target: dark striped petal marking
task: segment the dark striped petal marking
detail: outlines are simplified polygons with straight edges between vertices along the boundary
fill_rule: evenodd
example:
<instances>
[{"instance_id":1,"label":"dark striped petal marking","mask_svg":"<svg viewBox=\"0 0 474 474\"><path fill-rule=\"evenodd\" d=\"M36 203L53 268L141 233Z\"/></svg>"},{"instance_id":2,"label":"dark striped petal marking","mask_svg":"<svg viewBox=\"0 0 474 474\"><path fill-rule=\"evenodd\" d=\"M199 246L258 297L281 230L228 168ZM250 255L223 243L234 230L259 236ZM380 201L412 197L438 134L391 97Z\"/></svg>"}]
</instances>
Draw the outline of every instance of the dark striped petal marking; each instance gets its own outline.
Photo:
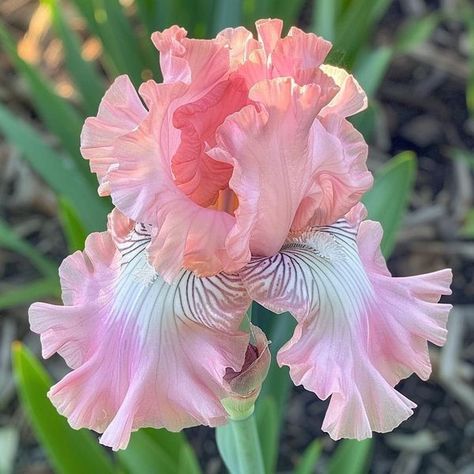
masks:
<instances>
[{"instance_id":1,"label":"dark striped petal marking","mask_svg":"<svg viewBox=\"0 0 474 474\"><path fill-rule=\"evenodd\" d=\"M427 348L427 340L442 345L446 334L445 326L450 305L437 304L441 295L449 293L450 274L448 270L407 278L393 278L387 270L379 249L381 234L380 224L369 221L363 222L356 228L343 219L331 226L315 228L298 237L290 238L276 256L265 258L254 258L240 274L252 298L276 313L291 312L298 322L293 336L279 352L277 359L280 365L288 365L293 381L316 393L321 399L332 398L322 427L335 439L343 437L362 439L371 436L372 431L385 432L391 430L410 415L415 405L393 388L399 380L415 372L423 378L429 377L430 365Z\"/></svg>"}]
</instances>

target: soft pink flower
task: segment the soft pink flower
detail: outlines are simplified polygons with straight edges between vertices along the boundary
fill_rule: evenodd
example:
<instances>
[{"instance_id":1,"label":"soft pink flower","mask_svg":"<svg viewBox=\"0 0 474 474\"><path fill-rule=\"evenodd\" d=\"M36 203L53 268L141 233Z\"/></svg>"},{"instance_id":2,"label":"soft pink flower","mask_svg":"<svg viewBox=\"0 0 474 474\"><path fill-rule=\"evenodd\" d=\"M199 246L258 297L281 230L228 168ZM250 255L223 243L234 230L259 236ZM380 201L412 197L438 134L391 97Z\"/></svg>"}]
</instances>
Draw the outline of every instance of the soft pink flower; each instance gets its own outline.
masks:
<instances>
[{"instance_id":1,"label":"soft pink flower","mask_svg":"<svg viewBox=\"0 0 474 474\"><path fill-rule=\"evenodd\" d=\"M99 177L101 195L110 194L114 204L127 217L153 226L152 244L149 249L150 263L170 283L182 266L206 277L222 271L238 272L254 255L270 256L280 248L290 230L299 230L311 224L328 224L345 214L371 185L372 178L366 167L367 147L362 137L345 118L367 106L365 94L353 78L338 68L321 66L330 48L330 42L292 27L286 38L280 38L282 23L279 19L257 21L258 41L244 28L226 29L213 40L188 40L185 30L175 26L152 36L153 42L159 50L164 83L147 82L140 87L141 100L126 76L119 77L105 95L96 117L86 120L81 139L81 151ZM223 209L219 204L224 195L230 197L231 206Z\"/></svg>"},{"instance_id":2,"label":"soft pink flower","mask_svg":"<svg viewBox=\"0 0 474 474\"><path fill-rule=\"evenodd\" d=\"M60 269L64 307L35 302L30 309L31 329L40 334L45 358L58 351L73 371L51 389L50 398L74 428L87 427L104 433L100 442L117 449L126 447L131 431L147 425L175 430L197 424L216 425L227 420L223 404L255 400L269 364L268 341L259 328L253 328L254 340L239 327L252 298L275 312L292 312L298 323L292 337L278 353L278 363L289 366L292 379L324 399L331 397L323 428L334 437L366 438L374 431L389 431L410 415L415 405L393 387L413 372L426 380L431 370L426 343L444 344L449 305L437 303L442 295L449 294L450 270L406 278L392 278L380 253L381 225L365 219L360 199L373 180L366 166L367 144L346 118L367 107L366 96L353 77L340 69L322 64L331 46L327 41L293 27L284 39L281 20L257 21L257 40L244 28L226 29L213 40L189 40L184 29L175 26L151 37L159 50L164 83L146 82L137 93L126 76L119 77L105 94L97 116L86 120L81 139L81 151L99 178L99 194L110 195L116 208L109 217L108 232L89 235L85 249L66 258Z\"/></svg>"}]
</instances>

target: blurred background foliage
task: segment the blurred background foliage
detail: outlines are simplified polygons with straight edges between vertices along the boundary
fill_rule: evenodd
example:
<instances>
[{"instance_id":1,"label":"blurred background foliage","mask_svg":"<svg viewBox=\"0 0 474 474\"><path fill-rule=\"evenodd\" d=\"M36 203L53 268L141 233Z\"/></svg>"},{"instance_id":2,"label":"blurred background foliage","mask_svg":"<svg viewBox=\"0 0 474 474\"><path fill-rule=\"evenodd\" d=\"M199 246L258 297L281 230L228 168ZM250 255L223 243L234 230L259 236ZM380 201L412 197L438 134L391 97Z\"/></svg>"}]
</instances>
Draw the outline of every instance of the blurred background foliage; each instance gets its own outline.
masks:
<instances>
[{"instance_id":1,"label":"blurred background foliage","mask_svg":"<svg viewBox=\"0 0 474 474\"><path fill-rule=\"evenodd\" d=\"M436 2L414 0L119 0L3 0L0 9L0 66L4 79L1 83L0 133L5 139L5 149L26 166L30 188L18 214L0 203L0 246L7 255L22 262L15 267L3 265L0 300L2 339L0 366L0 408L6 426L0 422L0 472L29 472L25 444L19 441L19 430L10 423L17 414L8 356L9 342L26 334L26 305L34 300L59 298L58 262L69 252L82 248L87 233L104 229L111 202L96 195L97 182L79 152L79 137L84 118L95 113L108 84L119 74L127 73L136 86L149 78L161 81L157 55L149 38L152 32L176 24L184 26L192 37L211 37L225 27L243 25L254 31L253 23L259 18L278 17L284 20L286 30L293 24L331 40L335 44L327 62L351 70L369 95L369 109L353 119L371 146L370 166L377 176L374 187L364 198L371 218L381 221L384 228L383 252L390 257L396 242L415 238L416 245L392 260L401 274L428 271L452 263L466 278L460 280L453 302L466 305L474 303L472 284L474 223L472 200L474 89L474 5L468 0ZM191 431L191 445L185 435L143 429L133 436L130 447L113 458L95 442L92 433L72 431L44 397L51 380L33 354L38 349L27 335L24 339L33 352L16 342L13 353L15 373L24 409L56 472L68 473L147 472L182 473L219 472L223 465L197 447L197 438L210 436ZM286 371L273 365L256 409L267 471L272 474L278 468L300 474L314 472L367 473L373 451L372 441L333 443L314 430L303 437L306 450L288 453L277 446L289 440L284 428L291 385ZM463 377L472 376L472 366L464 365L464 376L458 374L462 342L453 349L436 355L445 378L439 381L467 412L472 414L474 397ZM441 112L432 95L452 75L463 97L456 96L456 117L424 125L405 112L414 99L416 109L429 102L424 119ZM424 454L440 444L428 430L412 441L415 451L392 444L384 448L403 454L400 471L373 467L374 472L417 472ZM274 353L292 331L292 318L269 318L264 309L254 304L251 317L268 333ZM438 248L421 262L411 256L424 244L412 227L429 226L428 244ZM50 216L52 224L34 232L20 225L32 207L37 215ZM434 65L421 82L431 90L422 94L409 62ZM426 141L426 134L441 134L444 126L448 137L440 151ZM389 123L397 113L411 124L407 133L401 124L391 128ZM389 71L394 71L389 91L379 94ZM461 50L452 56L447 38L454 37ZM405 95L388 112L383 101L393 101L397 94ZM443 256L446 252L458 258L446 262ZM440 94L441 102L450 107L449 98ZM438 170L451 176L445 181ZM427 194L423 184L433 191Z\"/></svg>"}]
</instances>

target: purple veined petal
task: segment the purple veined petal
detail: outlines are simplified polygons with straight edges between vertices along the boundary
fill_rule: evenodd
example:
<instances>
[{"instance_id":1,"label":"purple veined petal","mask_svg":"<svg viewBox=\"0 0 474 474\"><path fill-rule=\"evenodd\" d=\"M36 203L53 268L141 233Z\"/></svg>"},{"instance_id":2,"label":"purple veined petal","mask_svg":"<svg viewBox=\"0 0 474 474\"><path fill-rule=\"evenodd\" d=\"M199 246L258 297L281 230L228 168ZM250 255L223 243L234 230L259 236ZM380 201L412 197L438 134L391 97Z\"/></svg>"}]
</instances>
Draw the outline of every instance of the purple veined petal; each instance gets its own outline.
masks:
<instances>
[{"instance_id":1,"label":"purple veined petal","mask_svg":"<svg viewBox=\"0 0 474 474\"><path fill-rule=\"evenodd\" d=\"M148 226L137 225L129 238L114 242L109 232L91 234L87 239L85 249L66 258L60 269L64 306L36 303L31 306L29 314L32 331L41 334L44 358L58 352L73 370L51 389L48 395L60 413L67 417L73 428L89 428L102 433L101 443L118 450L127 447L131 432L142 427L164 427L173 431L199 424L215 426L227 420L220 399L227 395L224 377L229 368L240 371L250 336L238 329L250 301L238 275L221 274L207 278L198 278L188 271L182 270L172 284L165 283L148 263L146 253L150 238Z\"/></svg>"},{"instance_id":2,"label":"purple veined petal","mask_svg":"<svg viewBox=\"0 0 474 474\"><path fill-rule=\"evenodd\" d=\"M289 366L292 380L317 394L322 399L331 398L322 428L335 439L344 438L364 439L371 436L373 431L382 432L390 431L411 415L416 405L393 388L400 380L416 372L423 380L429 377L431 369L427 341L440 345L445 342L447 318L451 305L437 303L442 295L450 294L451 271L447 269L424 275L402 278L393 278L387 269L379 248L382 232L380 224L368 220L354 226L342 219L332 226L314 228L297 237L290 238L277 255L267 258L256 258L240 273L252 298L275 312L291 311L298 323L293 336L279 352L277 358L279 364Z\"/></svg>"}]
</instances>

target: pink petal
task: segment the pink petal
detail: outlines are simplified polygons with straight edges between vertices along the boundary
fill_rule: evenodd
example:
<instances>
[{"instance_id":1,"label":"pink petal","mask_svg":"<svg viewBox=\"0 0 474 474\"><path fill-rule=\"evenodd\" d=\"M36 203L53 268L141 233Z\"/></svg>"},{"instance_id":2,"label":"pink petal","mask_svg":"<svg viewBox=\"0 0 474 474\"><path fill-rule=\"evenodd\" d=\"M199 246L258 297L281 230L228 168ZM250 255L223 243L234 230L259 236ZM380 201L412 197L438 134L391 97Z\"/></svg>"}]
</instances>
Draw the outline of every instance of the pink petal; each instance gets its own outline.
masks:
<instances>
[{"instance_id":1,"label":"pink petal","mask_svg":"<svg viewBox=\"0 0 474 474\"><path fill-rule=\"evenodd\" d=\"M260 48L252 48L251 53L247 53L246 60L237 70L239 75L243 77L249 87L261 80L280 77L291 77L300 85L315 83L321 84L321 75L325 76L319 68L323 62L331 48L331 43L311 33L306 33L293 26L285 38L281 39L282 24L281 20L259 20L256 24ZM334 86L334 81L328 77L332 86Z\"/></svg>"},{"instance_id":2,"label":"pink petal","mask_svg":"<svg viewBox=\"0 0 474 474\"><path fill-rule=\"evenodd\" d=\"M170 282L183 266L205 276L217 273L223 270L234 271L246 263L231 258L225 249L225 241L228 232L235 222L235 218L227 213L201 207L191 200L177 187L171 171L170 161L177 148L176 137L170 124L174 102L187 90L184 84L156 84L148 83L140 89L150 108L148 116L133 131L116 139L112 148L114 162L108 169L107 178L113 203L128 219L153 224L153 239L150 249L150 260L166 281Z\"/></svg>"},{"instance_id":3,"label":"pink petal","mask_svg":"<svg viewBox=\"0 0 474 474\"><path fill-rule=\"evenodd\" d=\"M258 48L259 44L253 37L252 33L243 27L239 27L235 28L226 28L217 35L216 39L223 44L229 49L231 71L235 70L247 60L251 51Z\"/></svg>"},{"instance_id":4,"label":"pink petal","mask_svg":"<svg viewBox=\"0 0 474 474\"><path fill-rule=\"evenodd\" d=\"M203 92L211 88L219 81L226 78L229 70L229 51L219 40L200 40L187 38L186 30L175 25L161 32L155 32L152 36L152 41L160 52L160 64L164 83L171 83L182 82L186 84L196 84Z\"/></svg>"},{"instance_id":5,"label":"pink petal","mask_svg":"<svg viewBox=\"0 0 474 474\"><path fill-rule=\"evenodd\" d=\"M258 40L262 46L266 55L269 56L275 48L277 44L280 39L283 26L283 21L279 19L261 19L255 23L258 35Z\"/></svg>"},{"instance_id":6,"label":"pink petal","mask_svg":"<svg viewBox=\"0 0 474 474\"><path fill-rule=\"evenodd\" d=\"M339 88L339 91L327 106L321 111L322 115L336 114L344 118L357 114L367 108L367 96L355 78L343 69L328 65L322 65L321 70L327 75L332 78L335 83Z\"/></svg>"},{"instance_id":7,"label":"pink petal","mask_svg":"<svg viewBox=\"0 0 474 474\"><path fill-rule=\"evenodd\" d=\"M180 107L174 112L173 121L174 128L181 130L181 142L172 160L172 169L177 186L196 203L206 207L214 203L219 191L227 187L232 171L231 165L214 160L206 154L205 150L215 145L215 131L227 116L239 110L249 102L247 97L248 91L242 80L230 80L221 82L200 100Z\"/></svg>"},{"instance_id":8,"label":"pink petal","mask_svg":"<svg viewBox=\"0 0 474 474\"><path fill-rule=\"evenodd\" d=\"M332 46L330 42L312 33L306 33L295 27L291 27L287 37L280 40L276 45L271 57L274 70L274 78L277 74L280 76L290 76L294 78L298 84L302 85L314 82L319 83L318 75L322 72L318 69L322 64L330 50Z\"/></svg>"},{"instance_id":9,"label":"pink petal","mask_svg":"<svg viewBox=\"0 0 474 474\"><path fill-rule=\"evenodd\" d=\"M127 240L116 245L108 232L92 234L87 240L84 252L77 252L66 259L60 269L65 306L36 303L30 307L31 330L40 333L45 357L59 351L73 370L50 390L49 396L60 413L67 417L73 428L86 427L104 433L100 442L117 450L127 446L131 432L145 426L166 428L173 431L199 424L214 426L225 421L226 416L219 399L227 395L224 377L229 368L236 371L241 370L249 337L238 328L250 301L238 277L223 274L210 278L199 278L183 270L174 284L168 286L148 264L145 250L150 240L148 226L138 225Z\"/></svg>"},{"instance_id":10,"label":"pink petal","mask_svg":"<svg viewBox=\"0 0 474 474\"><path fill-rule=\"evenodd\" d=\"M329 223L342 216L356 203L360 196L371 185L371 176L365 167L367 148L361 136L349 124L327 119L322 125L316 117L325 100L318 85L312 84L300 87L290 77L258 82L250 91L250 98L259 104L259 112L255 106L248 106L228 118L217 132L217 147L207 153L216 159L233 164L234 170L229 186L238 195L239 207L235 212L236 224L226 240L230 256L242 262L251 255L273 255L280 249L292 227L300 228L310 222Z\"/></svg>"},{"instance_id":11,"label":"pink petal","mask_svg":"<svg viewBox=\"0 0 474 474\"><path fill-rule=\"evenodd\" d=\"M312 183L299 207L292 225L292 231L299 231L309 226L322 225L334 222L354 207L360 200L363 194L372 186L373 178L366 165L368 153L368 148L362 135L346 120L335 115L330 115L319 121L315 121L311 130L309 144L312 155L320 160L320 166L314 176Z\"/></svg>"},{"instance_id":12,"label":"pink petal","mask_svg":"<svg viewBox=\"0 0 474 474\"><path fill-rule=\"evenodd\" d=\"M361 222L359 230L342 219L332 226L315 228L289 240L278 255L268 258L256 258L240 273L251 297L271 310L278 312L290 311L298 321L293 337L278 353L279 365L288 365L293 382L303 385L323 399L332 396L322 428L336 440L342 437L362 439L371 436L372 431L388 432L410 416L415 405L393 388L398 381L414 372L425 378L429 375L430 367L427 348L427 340L439 345L444 343L446 322L451 305L437 304L441 295L450 294L451 274L449 270L407 278L392 278L386 269L381 267L379 247L381 233L379 224L369 221Z\"/></svg>"},{"instance_id":13,"label":"pink petal","mask_svg":"<svg viewBox=\"0 0 474 474\"><path fill-rule=\"evenodd\" d=\"M181 195L169 193L163 194L157 212L157 225L154 231L149 249L150 262L166 281L171 282L176 276L181 266L195 272L198 276L210 276L223 271L234 272L241 268L248 260L240 260L232 258L225 247L225 241L235 222L235 218L225 212L203 208Z\"/></svg>"},{"instance_id":14,"label":"pink petal","mask_svg":"<svg viewBox=\"0 0 474 474\"><path fill-rule=\"evenodd\" d=\"M254 106L248 106L227 119L217 132L217 147L208 153L216 159L233 163L234 171L229 185L237 195L239 200L239 206L235 213L236 223L227 240L228 252L236 259L250 256L250 251L257 255L272 255L278 251L286 238L297 208L301 201L303 184L311 169L311 159L306 152L308 141L308 132L317 113L318 87L313 85L301 88L289 78L260 82L251 89L250 98L262 104L262 109L259 113ZM269 156L273 161L269 167Z\"/></svg>"},{"instance_id":15,"label":"pink petal","mask_svg":"<svg viewBox=\"0 0 474 474\"><path fill-rule=\"evenodd\" d=\"M441 346L445 343L447 332L446 327L450 304L437 304L441 295L452 294L449 288L452 278L451 270L447 269L428 274L393 279L385 264L380 251L380 244L383 232L379 222L365 221L360 224L357 240L360 255L374 289L378 296L378 311L371 324L372 330L377 335L371 348L373 360L386 379L393 385L415 372L423 381L429 378L431 371L427 341Z\"/></svg>"},{"instance_id":16,"label":"pink petal","mask_svg":"<svg viewBox=\"0 0 474 474\"><path fill-rule=\"evenodd\" d=\"M100 104L97 117L89 117L85 122L81 135L81 152L84 158L90 160L91 171L97 174L100 183L99 194L104 195L110 194L108 183L105 176L109 168L114 162L112 149L116 139L136 128L148 114L127 75L122 75L117 78L107 91Z\"/></svg>"}]
</instances>

